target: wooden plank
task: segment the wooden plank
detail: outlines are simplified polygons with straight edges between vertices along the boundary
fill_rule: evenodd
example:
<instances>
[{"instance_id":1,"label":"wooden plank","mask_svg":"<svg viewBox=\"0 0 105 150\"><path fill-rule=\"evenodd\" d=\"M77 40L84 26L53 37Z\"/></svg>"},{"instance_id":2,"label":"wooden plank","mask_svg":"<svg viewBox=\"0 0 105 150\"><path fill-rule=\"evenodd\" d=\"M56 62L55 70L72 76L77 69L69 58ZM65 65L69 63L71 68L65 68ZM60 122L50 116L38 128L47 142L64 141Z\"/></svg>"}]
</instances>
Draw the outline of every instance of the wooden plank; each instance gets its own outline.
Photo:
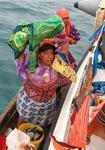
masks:
<instances>
[{"instance_id":1,"label":"wooden plank","mask_svg":"<svg viewBox=\"0 0 105 150\"><path fill-rule=\"evenodd\" d=\"M14 118L14 114L17 112L14 113L15 110L16 112L16 103L17 95L16 95L9 104L4 111L0 116L0 130L1 132L2 128L6 128L4 127L8 125L6 124L10 124L7 122L10 122L10 119Z\"/></svg>"}]
</instances>

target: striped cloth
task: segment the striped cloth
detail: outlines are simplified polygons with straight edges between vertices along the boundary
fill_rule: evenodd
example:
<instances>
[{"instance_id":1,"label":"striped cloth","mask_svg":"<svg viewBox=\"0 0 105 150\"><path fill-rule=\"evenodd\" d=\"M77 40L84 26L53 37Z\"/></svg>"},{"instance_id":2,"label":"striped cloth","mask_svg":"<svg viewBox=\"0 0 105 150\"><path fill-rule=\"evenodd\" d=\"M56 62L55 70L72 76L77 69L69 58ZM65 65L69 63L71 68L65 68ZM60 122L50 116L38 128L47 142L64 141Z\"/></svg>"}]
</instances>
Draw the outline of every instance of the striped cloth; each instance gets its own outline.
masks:
<instances>
[{"instance_id":1,"label":"striped cloth","mask_svg":"<svg viewBox=\"0 0 105 150\"><path fill-rule=\"evenodd\" d=\"M96 117L101 124L105 125L105 104L104 104L100 111L97 113Z\"/></svg>"}]
</instances>

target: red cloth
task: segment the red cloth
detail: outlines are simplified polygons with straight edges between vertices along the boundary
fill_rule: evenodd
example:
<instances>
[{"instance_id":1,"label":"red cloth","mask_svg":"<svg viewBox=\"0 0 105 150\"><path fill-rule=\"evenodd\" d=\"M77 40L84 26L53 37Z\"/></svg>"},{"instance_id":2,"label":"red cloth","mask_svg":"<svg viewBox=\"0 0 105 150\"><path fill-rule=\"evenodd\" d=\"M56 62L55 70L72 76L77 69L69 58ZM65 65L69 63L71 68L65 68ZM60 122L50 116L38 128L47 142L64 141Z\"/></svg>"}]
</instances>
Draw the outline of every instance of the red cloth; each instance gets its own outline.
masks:
<instances>
[{"instance_id":1,"label":"red cloth","mask_svg":"<svg viewBox=\"0 0 105 150\"><path fill-rule=\"evenodd\" d=\"M77 115L77 110L74 110L74 111L71 117L71 125L74 123L76 115Z\"/></svg>"},{"instance_id":2,"label":"red cloth","mask_svg":"<svg viewBox=\"0 0 105 150\"><path fill-rule=\"evenodd\" d=\"M6 136L2 135L0 135L0 150L6 150Z\"/></svg>"}]
</instances>

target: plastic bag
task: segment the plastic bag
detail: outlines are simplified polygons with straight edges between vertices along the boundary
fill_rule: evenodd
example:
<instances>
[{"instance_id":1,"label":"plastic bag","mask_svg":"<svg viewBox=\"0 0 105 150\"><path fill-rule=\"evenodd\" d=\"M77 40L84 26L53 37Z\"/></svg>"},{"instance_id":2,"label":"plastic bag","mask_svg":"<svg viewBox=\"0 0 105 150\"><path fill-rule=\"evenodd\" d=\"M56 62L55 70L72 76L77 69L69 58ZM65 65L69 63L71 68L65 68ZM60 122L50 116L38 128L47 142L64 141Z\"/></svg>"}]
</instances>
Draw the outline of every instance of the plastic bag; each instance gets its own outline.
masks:
<instances>
[{"instance_id":1,"label":"plastic bag","mask_svg":"<svg viewBox=\"0 0 105 150\"><path fill-rule=\"evenodd\" d=\"M9 148L6 150L19 150L20 145L23 143L30 143L30 137L28 135L21 131L15 128L7 137L6 140L6 146Z\"/></svg>"}]
</instances>

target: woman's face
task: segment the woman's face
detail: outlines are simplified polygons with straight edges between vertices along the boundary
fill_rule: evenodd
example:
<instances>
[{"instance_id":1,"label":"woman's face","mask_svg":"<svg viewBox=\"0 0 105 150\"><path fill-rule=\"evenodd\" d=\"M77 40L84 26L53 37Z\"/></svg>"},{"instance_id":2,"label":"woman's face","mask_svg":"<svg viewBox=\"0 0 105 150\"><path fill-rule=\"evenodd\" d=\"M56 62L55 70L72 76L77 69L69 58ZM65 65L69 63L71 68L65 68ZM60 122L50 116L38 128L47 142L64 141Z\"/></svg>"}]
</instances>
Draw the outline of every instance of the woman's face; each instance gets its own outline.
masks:
<instances>
[{"instance_id":1,"label":"woman's face","mask_svg":"<svg viewBox=\"0 0 105 150\"><path fill-rule=\"evenodd\" d=\"M70 18L68 17L64 17L66 18L62 18L65 25L66 24L70 21Z\"/></svg>"},{"instance_id":2,"label":"woman's face","mask_svg":"<svg viewBox=\"0 0 105 150\"><path fill-rule=\"evenodd\" d=\"M46 66L50 66L52 63L54 58L54 54L53 49L49 49L45 51L40 53L39 55L38 53L39 62L41 65Z\"/></svg>"}]
</instances>

